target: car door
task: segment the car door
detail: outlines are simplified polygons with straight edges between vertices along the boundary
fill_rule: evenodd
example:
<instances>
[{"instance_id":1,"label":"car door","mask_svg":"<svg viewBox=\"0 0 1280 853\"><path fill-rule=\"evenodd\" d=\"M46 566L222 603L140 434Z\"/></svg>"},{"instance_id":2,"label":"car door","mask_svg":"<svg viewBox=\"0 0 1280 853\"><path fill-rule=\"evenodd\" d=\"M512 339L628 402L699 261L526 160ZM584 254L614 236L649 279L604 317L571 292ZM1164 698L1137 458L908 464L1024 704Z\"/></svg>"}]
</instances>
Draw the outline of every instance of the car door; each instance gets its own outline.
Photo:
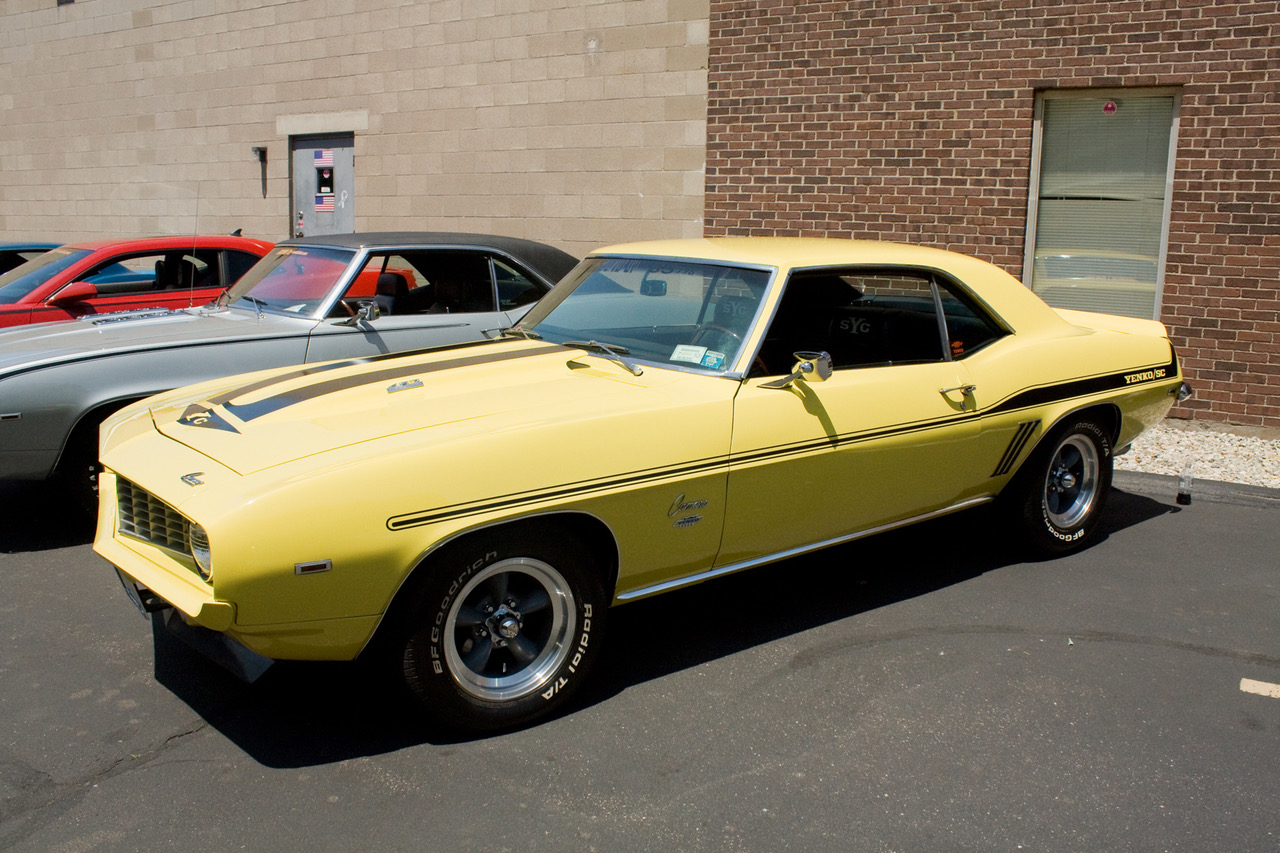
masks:
<instances>
[{"instance_id":1,"label":"car door","mask_svg":"<svg viewBox=\"0 0 1280 853\"><path fill-rule=\"evenodd\" d=\"M509 261L498 265L488 252L451 249L403 249L372 253L343 296L313 332L307 355L308 362L336 358L390 353L490 339L514 322L510 312L500 309L495 269L504 271L504 303L518 311L517 299L506 297L505 277L515 268ZM379 317L370 320L353 317L362 303L377 304ZM541 290L545 290L533 276L515 271Z\"/></svg>"},{"instance_id":2,"label":"car door","mask_svg":"<svg viewBox=\"0 0 1280 853\"><path fill-rule=\"evenodd\" d=\"M736 395L724 543L717 563L723 565L838 539L944 509L961 502L973 483L990 475L974 452L981 430L974 412L974 383L962 359L955 358L941 310L945 289L930 271L851 269L792 274L761 346L753 372ZM785 379L797 360L793 352L829 353L833 370L825 381L809 378Z\"/></svg>"}]
</instances>

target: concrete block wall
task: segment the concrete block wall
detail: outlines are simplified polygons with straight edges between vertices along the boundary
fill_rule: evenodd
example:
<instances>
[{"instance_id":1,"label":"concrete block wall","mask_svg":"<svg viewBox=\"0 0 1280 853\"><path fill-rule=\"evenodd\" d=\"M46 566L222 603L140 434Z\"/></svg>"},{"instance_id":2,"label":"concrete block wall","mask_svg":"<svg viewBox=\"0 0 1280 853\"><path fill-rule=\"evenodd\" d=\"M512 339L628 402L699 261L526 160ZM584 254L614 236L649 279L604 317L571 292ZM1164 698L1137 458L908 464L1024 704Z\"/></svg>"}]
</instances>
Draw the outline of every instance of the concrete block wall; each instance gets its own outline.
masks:
<instances>
[{"instance_id":1,"label":"concrete block wall","mask_svg":"<svg viewBox=\"0 0 1280 853\"><path fill-rule=\"evenodd\" d=\"M1207 0L1094 0L1069 4L998 0L895 2L712 0L705 234L828 235L916 242L972 253L1021 276L1029 192L1034 104L1039 90L1177 86L1182 98L1162 313L1197 393L1177 414L1258 426L1280 426L1280 9L1275 2L1211 2Z\"/></svg>"},{"instance_id":2,"label":"concrete block wall","mask_svg":"<svg viewBox=\"0 0 1280 853\"><path fill-rule=\"evenodd\" d=\"M620 240L701 236L709 0L438 0L416 3L399 0L84 0L57 6L54 0L10 0L0 7L0 42L6 78L0 87L0 232L8 238L72 239L107 236L232 231L281 240L290 230L288 133L300 129L355 129L357 230L438 229L496 232L544 240L576 253ZM266 192L255 154L254 146L267 147Z\"/></svg>"}]
</instances>

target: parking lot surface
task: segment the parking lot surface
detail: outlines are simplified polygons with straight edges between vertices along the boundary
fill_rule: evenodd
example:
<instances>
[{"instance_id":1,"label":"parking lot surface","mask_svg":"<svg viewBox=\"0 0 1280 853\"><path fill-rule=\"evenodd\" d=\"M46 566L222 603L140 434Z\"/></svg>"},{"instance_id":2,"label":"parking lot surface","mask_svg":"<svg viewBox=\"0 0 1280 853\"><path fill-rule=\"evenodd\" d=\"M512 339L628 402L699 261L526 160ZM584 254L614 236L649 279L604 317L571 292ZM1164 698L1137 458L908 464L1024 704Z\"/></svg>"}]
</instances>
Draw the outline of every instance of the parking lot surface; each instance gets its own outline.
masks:
<instances>
[{"instance_id":1,"label":"parking lot surface","mask_svg":"<svg viewBox=\"0 0 1280 853\"><path fill-rule=\"evenodd\" d=\"M0 486L0 614L5 650L0 666L0 849L26 851L204 850L717 851L1273 850L1280 846L1280 686L1280 505L1213 494L1179 507L1157 482L1117 477L1101 542L1067 559L1024 563L989 514L964 514L617 609L595 679L563 714L533 727L492 737L460 740L420 727L409 708L358 665L278 664L254 685L244 685L153 627L127 601L112 571L88 546L90 531L45 488Z\"/></svg>"}]
</instances>

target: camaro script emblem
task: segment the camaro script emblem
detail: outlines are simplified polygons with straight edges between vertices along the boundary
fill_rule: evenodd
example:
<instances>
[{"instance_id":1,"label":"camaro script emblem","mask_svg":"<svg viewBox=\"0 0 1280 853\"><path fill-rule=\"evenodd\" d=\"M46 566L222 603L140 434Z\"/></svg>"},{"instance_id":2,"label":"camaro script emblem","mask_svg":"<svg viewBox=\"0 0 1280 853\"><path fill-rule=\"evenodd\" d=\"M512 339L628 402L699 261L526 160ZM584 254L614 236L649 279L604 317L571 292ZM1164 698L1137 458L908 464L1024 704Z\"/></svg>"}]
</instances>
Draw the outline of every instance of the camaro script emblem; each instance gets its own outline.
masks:
<instances>
[{"instance_id":1,"label":"camaro script emblem","mask_svg":"<svg viewBox=\"0 0 1280 853\"><path fill-rule=\"evenodd\" d=\"M681 493L673 502L668 512L668 517L675 519L672 526L682 529L694 526L702 520L702 515L690 514L707 507L708 501L704 499L698 499L692 500L686 499L686 495Z\"/></svg>"}]
</instances>

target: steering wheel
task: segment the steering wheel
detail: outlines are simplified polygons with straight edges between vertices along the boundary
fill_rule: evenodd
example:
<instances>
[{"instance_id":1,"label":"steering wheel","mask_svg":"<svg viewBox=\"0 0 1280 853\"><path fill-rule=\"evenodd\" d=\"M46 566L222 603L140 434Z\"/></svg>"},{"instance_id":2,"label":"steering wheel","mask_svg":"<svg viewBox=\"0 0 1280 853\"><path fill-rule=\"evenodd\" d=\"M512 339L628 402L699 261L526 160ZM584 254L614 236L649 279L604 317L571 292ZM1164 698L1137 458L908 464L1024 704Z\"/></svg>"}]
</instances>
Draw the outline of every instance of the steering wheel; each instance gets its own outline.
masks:
<instances>
[{"instance_id":1,"label":"steering wheel","mask_svg":"<svg viewBox=\"0 0 1280 853\"><path fill-rule=\"evenodd\" d=\"M705 346L710 350L723 351L728 354L737 350L742 345L742 337L737 333L725 327L711 323L700 326L693 336L691 344Z\"/></svg>"}]
</instances>

